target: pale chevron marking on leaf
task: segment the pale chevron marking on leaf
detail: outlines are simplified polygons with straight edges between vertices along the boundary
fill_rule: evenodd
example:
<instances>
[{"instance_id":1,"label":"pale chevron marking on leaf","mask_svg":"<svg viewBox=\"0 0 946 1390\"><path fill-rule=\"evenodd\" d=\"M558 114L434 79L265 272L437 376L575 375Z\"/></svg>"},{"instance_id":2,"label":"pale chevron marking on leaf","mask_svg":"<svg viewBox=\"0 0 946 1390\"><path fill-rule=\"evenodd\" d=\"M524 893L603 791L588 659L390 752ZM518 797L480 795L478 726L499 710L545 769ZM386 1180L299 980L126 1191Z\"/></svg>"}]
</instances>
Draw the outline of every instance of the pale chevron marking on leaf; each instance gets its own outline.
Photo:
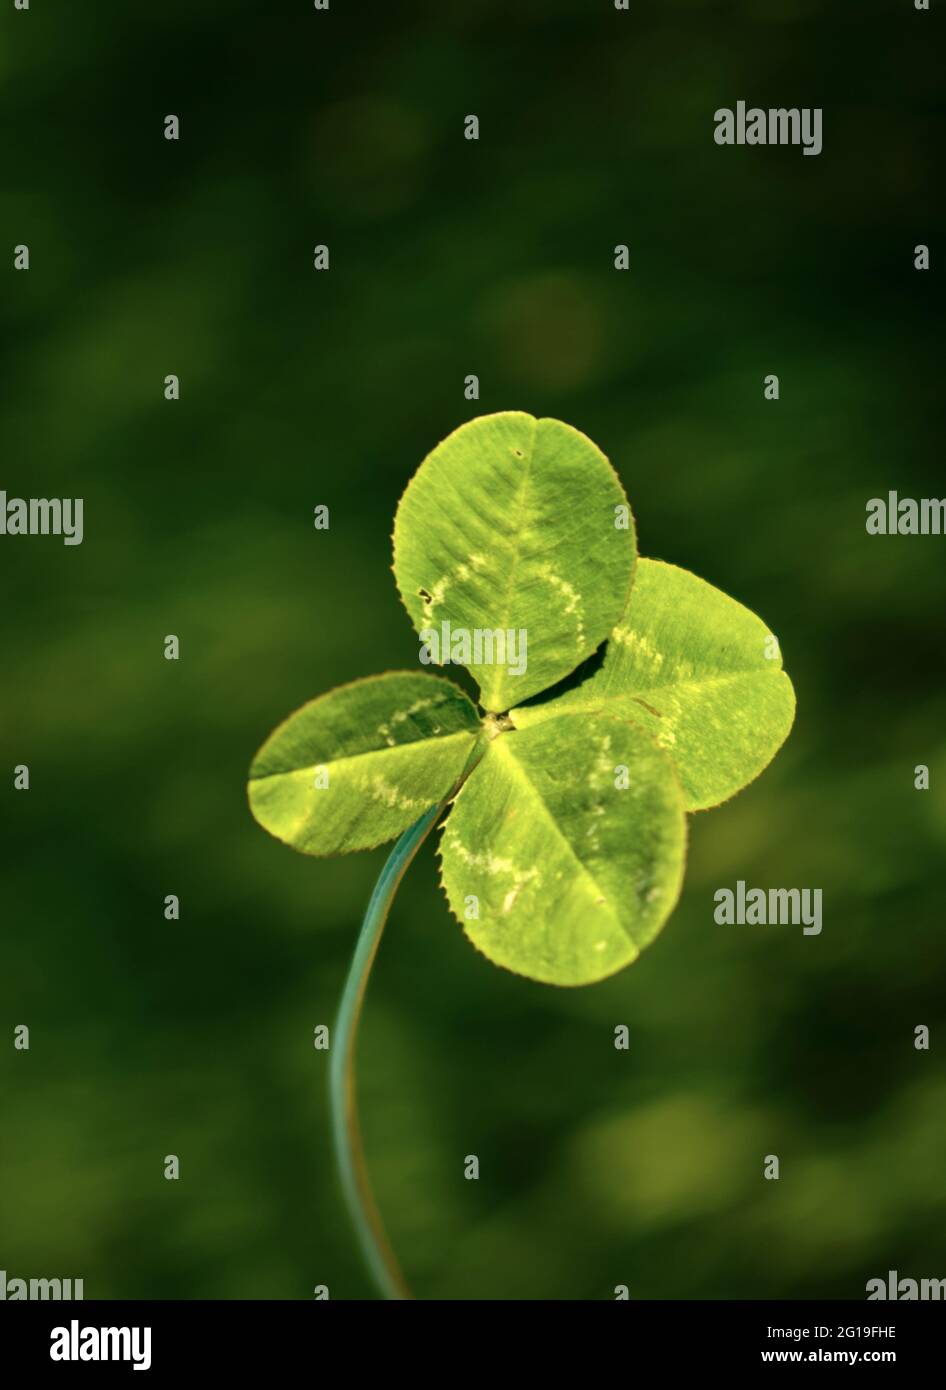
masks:
<instances>
[{"instance_id":1,"label":"pale chevron marking on leaf","mask_svg":"<svg viewBox=\"0 0 946 1390\"><path fill-rule=\"evenodd\" d=\"M391 727L407 720L426 709L436 707L444 703L443 697L433 697L416 700L409 708L395 712L387 722L378 726L377 732L390 747L396 746L396 740L391 734ZM439 731L435 728L434 733Z\"/></svg>"},{"instance_id":2,"label":"pale chevron marking on leaf","mask_svg":"<svg viewBox=\"0 0 946 1390\"><path fill-rule=\"evenodd\" d=\"M611 639L620 645L634 648L644 658L651 662L655 673L659 671L664 662L664 656L646 636L625 626L619 626L614 629L611 635Z\"/></svg>"},{"instance_id":3,"label":"pale chevron marking on leaf","mask_svg":"<svg viewBox=\"0 0 946 1390\"><path fill-rule=\"evenodd\" d=\"M433 611L435 607L443 603L446 592L451 582L451 576L449 573L440 577L423 599L423 609L425 621L429 622L433 621Z\"/></svg>"},{"instance_id":4,"label":"pale chevron marking on leaf","mask_svg":"<svg viewBox=\"0 0 946 1390\"><path fill-rule=\"evenodd\" d=\"M438 579L423 599L423 609L425 621L433 622L433 609L443 604L447 591L455 580L464 582L471 577L471 566L474 571L480 571L486 564L482 556L471 554L467 557L468 563L461 561L452 569Z\"/></svg>"},{"instance_id":5,"label":"pale chevron marking on leaf","mask_svg":"<svg viewBox=\"0 0 946 1390\"><path fill-rule=\"evenodd\" d=\"M391 809L395 808L403 810L426 810L430 802L424 799L406 796L384 778L381 773L377 773L372 778L370 784L370 793L373 798L382 802Z\"/></svg>"},{"instance_id":6,"label":"pale chevron marking on leaf","mask_svg":"<svg viewBox=\"0 0 946 1390\"><path fill-rule=\"evenodd\" d=\"M606 787L608 781L613 781L613 759L611 755L612 743L611 735L607 734L595 739L596 756L588 771L588 785L595 791L599 792ZM598 819L606 814L605 807L601 801L597 801L588 809L592 818L585 835L591 842L590 847L592 851L598 851L600 847L598 832ZM595 906L602 903L606 900L602 897L595 900Z\"/></svg>"},{"instance_id":7,"label":"pale chevron marking on leaf","mask_svg":"<svg viewBox=\"0 0 946 1390\"><path fill-rule=\"evenodd\" d=\"M543 564L538 571L538 576L552 587L565 601L563 612L568 616L574 616L576 625L576 646L580 651L585 645L585 635L583 619L582 597L572 584L562 578L547 564Z\"/></svg>"},{"instance_id":8,"label":"pale chevron marking on leaf","mask_svg":"<svg viewBox=\"0 0 946 1390\"><path fill-rule=\"evenodd\" d=\"M513 878L513 886L505 895L502 908L504 914L509 912L521 892L529 883L534 881L537 887L541 887L542 879L535 865L527 870L519 867L510 859L493 854L489 851L479 854L468 849L456 834L448 833L446 842L468 866L481 869L491 876L508 875Z\"/></svg>"}]
</instances>

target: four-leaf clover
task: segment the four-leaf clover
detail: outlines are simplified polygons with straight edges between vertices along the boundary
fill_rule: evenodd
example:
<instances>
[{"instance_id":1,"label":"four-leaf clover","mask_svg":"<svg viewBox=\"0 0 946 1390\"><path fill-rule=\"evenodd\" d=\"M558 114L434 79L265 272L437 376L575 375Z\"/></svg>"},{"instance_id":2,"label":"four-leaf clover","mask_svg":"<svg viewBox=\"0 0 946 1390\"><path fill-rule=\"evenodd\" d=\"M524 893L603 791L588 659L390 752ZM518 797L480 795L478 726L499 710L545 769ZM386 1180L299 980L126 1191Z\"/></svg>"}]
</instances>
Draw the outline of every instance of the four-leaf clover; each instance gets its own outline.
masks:
<instances>
[{"instance_id":1,"label":"four-leaf clover","mask_svg":"<svg viewBox=\"0 0 946 1390\"><path fill-rule=\"evenodd\" d=\"M398 506L394 531L394 571L401 596L422 643L420 655L446 664L459 652L479 687L479 710L457 685L424 669L384 674L342 686L304 705L270 735L251 765L248 797L254 817L272 834L305 854L326 855L372 847L401 835L435 804L450 800L440 844L443 886L451 909L476 947L497 964L541 982L575 986L602 979L629 963L656 936L678 900L684 870L687 812L711 807L733 795L764 770L792 728L795 698L774 637L754 614L701 579L668 563L638 558L633 518L617 473L589 438L562 422L508 411L465 423L432 451L411 480Z\"/></svg>"}]
</instances>

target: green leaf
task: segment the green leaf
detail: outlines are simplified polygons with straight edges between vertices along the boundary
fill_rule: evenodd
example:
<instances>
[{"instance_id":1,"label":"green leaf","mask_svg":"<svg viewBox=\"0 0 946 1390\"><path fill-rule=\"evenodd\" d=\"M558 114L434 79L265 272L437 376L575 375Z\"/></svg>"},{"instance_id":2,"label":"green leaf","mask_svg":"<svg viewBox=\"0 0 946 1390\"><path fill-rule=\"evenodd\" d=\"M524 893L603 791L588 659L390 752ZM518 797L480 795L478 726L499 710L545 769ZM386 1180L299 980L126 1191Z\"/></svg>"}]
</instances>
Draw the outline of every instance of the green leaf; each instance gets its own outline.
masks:
<instances>
[{"instance_id":1,"label":"green leaf","mask_svg":"<svg viewBox=\"0 0 946 1390\"><path fill-rule=\"evenodd\" d=\"M769 763L789 733L794 717L794 692L768 628L749 610L686 570L658 561L640 560L626 618L613 634L599 669L553 699L513 712L518 728L527 728L561 712L585 713L602 712L643 724L675 761L689 810L704 809L727 799L756 777Z\"/></svg>"},{"instance_id":2,"label":"green leaf","mask_svg":"<svg viewBox=\"0 0 946 1390\"><path fill-rule=\"evenodd\" d=\"M360 680L336 689L304 705L280 725L260 749L251 766L248 793L253 816L275 837L308 854L323 855L373 847L402 833L436 802L448 795L465 768L481 728L473 703L448 680L420 672L395 672Z\"/></svg>"},{"instance_id":3,"label":"green leaf","mask_svg":"<svg viewBox=\"0 0 946 1390\"><path fill-rule=\"evenodd\" d=\"M459 658L475 674L485 709L499 713L556 683L577 667L606 637L625 610L636 558L635 534L627 503L621 484L607 459L585 435L559 421L510 412L481 417L460 427L431 452L412 479L399 503L394 530L394 569L401 596L418 633L433 631L441 643L445 624L466 634L526 633L526 670L515 673L520 660L490 661L486 646ZM616 526L616 516L627 520L627 530Z\"/></svg>"},{"instance_id":4,"label":"green leaf","mask_svg":"<svg viewBox=\"0 0 946 1390\"><path fill-rule=\"evenodd\" d=\"M657 933L676 902L682 881L685 851L685 820L681 792L672 764L648 734L635 725L601 716L589 717L562 715L529 729L498 734L458 794L441 838L442 880L450 906L475 946L497 964L543 983L582 985L608 976L634 959Z\"/></svg>"}]
</instances>

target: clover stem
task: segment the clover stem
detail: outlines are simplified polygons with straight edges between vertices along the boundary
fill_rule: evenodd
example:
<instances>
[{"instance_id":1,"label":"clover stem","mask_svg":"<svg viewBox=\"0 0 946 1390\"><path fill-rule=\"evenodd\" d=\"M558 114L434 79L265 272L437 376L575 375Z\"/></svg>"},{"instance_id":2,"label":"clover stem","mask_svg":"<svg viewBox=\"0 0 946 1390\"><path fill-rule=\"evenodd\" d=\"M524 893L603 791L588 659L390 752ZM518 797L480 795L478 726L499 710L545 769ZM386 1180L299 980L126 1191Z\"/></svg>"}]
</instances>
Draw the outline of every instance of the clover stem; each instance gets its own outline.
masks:
<instances>
[{"instance_id":1,"label":"clover stem","mask_svg":"<svg viewBox=\"0 0 946 1390\"><path fill-rule=\"evenodd\" d=\"M387 859L369 901L341 999L333 1036L329 1082L331 1119L334 1147L345 1198L366 1263L384 1298L407 1299L412 1297L387 1237L369 1183L357 1112L355 1093L355 1053L357 1029L370 972L392 902L404 874L446 804L442 802L430 808L398 841Z\"/></svg>"}]
</instances>

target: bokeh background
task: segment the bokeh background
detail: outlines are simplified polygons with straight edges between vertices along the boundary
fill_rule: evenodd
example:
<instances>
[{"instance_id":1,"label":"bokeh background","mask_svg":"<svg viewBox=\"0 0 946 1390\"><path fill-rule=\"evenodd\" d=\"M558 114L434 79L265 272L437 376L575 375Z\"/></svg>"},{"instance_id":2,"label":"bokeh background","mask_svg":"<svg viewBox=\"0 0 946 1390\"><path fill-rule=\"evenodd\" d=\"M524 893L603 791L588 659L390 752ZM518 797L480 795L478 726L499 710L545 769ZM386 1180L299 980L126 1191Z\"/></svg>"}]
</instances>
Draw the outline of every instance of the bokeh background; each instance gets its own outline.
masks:
<instances>
[{"instance_id":1,"label":"bokeh background","mask_svg":"<svg viewBox=\"0 0 946 1390\"><path fill-rule=\"evenodd\" d=\"M0 541L0 778L4 821L0 945L0 1267L17 1276L84 1276L87 1297L290 1298L371 1296L333 1174L326 1108L327 1054L313 1049L313 1027L332 1021L361 914L386 852L310 861L268 838L248 816L243 785L250 756L276 721L339 681L416 662L417 644L392 582L389 537L396 500L424 453L466 417L508 407L564 418L592 435L617 466L636 513L642 552L690 567L760 613L780 639L800 702L794 735L767 774L724 808L692 819L689 873L679 910L639 962L604 985L565 992L503 974L470 948L441 898L429 843L402 888L370 988L359 1061L362 1121L378 1201L415 1293L423 1298L610 1298L620 1282L637 1298L862 1297L870 1276L946 1276L946 954L942 900L946 763L943 538L866 536L865 501L892 488L915 498L943 492L936 291L944 225L935 198L943 15L902 0L666 0L617 13L609 0L442 0L388 4L167 0L155 5L47 0L0 19L0 111L4 135L0 485L11 495L85 497L85 543L69 549L54 538ZM714 146L713 110L748 103L824 107L824 153ZM712 893L742 878L752 885L822 887L825 930L715 926ZM31 247L30 273L13 273L12 246ZM913 270L916 243L932 245L932 271ZM314 244L330 245L331 271L312 270ZM165 374L181 375L181 402L163 400ZM165 114L181 116L181 142L163 140ZM16 763L31 766L30 792L12 790ZM782 379L778 404L761 396L767 372ZM631 247L631 271L613 270L615 244ZM180 635L181 661L163 659L165 634ZM465 1154L480 1156L481 1181L463 1180ZM167 893L181 896L181 921L163 920ZM331 530L312 529L316 504L331 506ZM11 1046L18 1023L32 1028L28 1054ZM181 1181L163 1179L167 1153L181 1156ZM479 143L461 137L467 113L481 119ZM780 1155L780 1181L761 1178L768 1153ZM466 374L480 375L480 401L463 399ZM931 767L931 790L914 790L915 765ZM916 1025L930 1026L931 1050L914 1050Z\"/></svg>"}]
</instances>

